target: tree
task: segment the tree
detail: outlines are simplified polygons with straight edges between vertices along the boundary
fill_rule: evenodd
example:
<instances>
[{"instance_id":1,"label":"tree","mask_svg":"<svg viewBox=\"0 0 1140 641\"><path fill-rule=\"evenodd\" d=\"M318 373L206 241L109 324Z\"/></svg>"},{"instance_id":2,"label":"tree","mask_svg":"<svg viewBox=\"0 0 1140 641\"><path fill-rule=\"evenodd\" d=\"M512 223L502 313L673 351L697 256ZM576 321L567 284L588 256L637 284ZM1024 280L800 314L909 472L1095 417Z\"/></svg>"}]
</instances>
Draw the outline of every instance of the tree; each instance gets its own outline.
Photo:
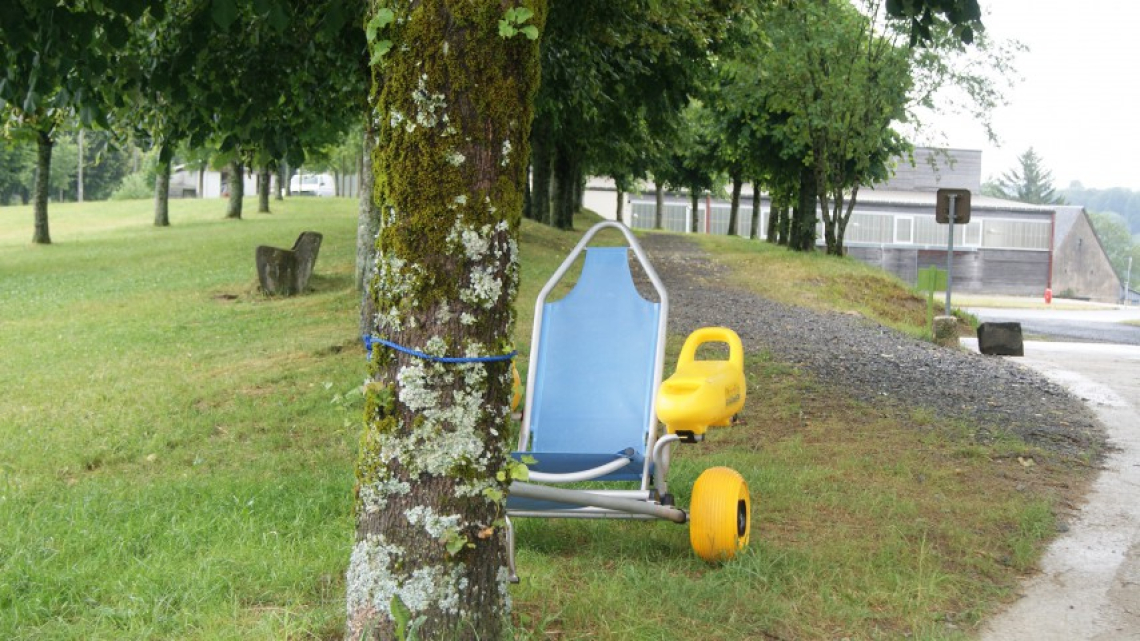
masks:
<instances>
[{"instance_id":1,"label":"tree","mask_svg":"<svg viewBox=\"0 0 1140 641\"><path fill-rule=\"evenodd\" d=\"M626 187L644 176L651 163L651 150L662 148L660 140L671 140L682 111L711 65L710 53L718 45L739 2L709 2L705 0L670 0L649 3L632 0L590 0L582 2L553 3L542 45L542 82L536 102L533 202L537 217L548 210L548 193L569 195L587 172L600 169ZM571 198L564 197L553 208L550 223L567 229L572 223Z\"/></svg>"},{"instance_id":2,"label":"tree","mask_svg":"<svg viewBox=\"0 0 1140 641\"><path fill-rule=\"evenodd\" d=\"M517 236L523 204L533 100L539 73L537 39L546 14L542 0L505 10L501 2L426 0L413 5L372 2L366 24L373 63L373 111L378 128L373 179L384 219L378 242L378 272L372 283L377 312L376 336L435 357L497 356L509 353L518 275ZM506 437L511 383L510 362L439 363L376 344L373 349L371 382L367 385L365 425L357 467L356 540L347 575L348 636L392 639L403 622L411 621L419 638L500 639L505 614L504 495L509 479Z\"/></svg>"},{"instance_id":3,"label":"tree","mask_svg":"<svg viewBox=\"0 0 1140 641\"><path fill-rule=\"evenodd\" d=\"M172 0L167 11L139 28L129 50L121 59L124 80L118 105L125 112L120 119L132 124L160 153L160 168L168 169L175 145L186 139L191 148L212 147L223 157L248 168L258 168L262 186L266 169L273 170L281 160L298 167L304 160L305 150L328 145L363 114L366 94L364 66L363 3L338 0L212 0L208 2ZM240 218L242 209L238 189L231 189L227 217ZM159 184L156 211L161 208L165 192ZM258 207L268 210L268 198L263 195Z\"/></svg>"},{"instance_id":4,"label":"tree","mask_svg":"<svg viewBox=\"0 0 1140 641\"><path fill-rule=\"evenodd\" d=\"M886 162L906 147L902 138L891 125L903 117L910 81L907 50L885 35L875 3L858 10L847 3L807 2L776 7L765 22L772 47L764 51L762 66L767 108L788 116L782 123L783 136L793 149L807 150L801 161L812 171L811 181L801 178L802 188L812 188L820 204L827 253L843 256L845 228L854 208L859 188L887 175ZM795 246L810 250L808 221L793 222ZM814 207L801 192L799 214L814 219Z\"/></svg>"},{"instance_id":5,"label":"tree","mask_svg":"<svg viewBox=\"0 0 1140 641\"><path fill-rule=\"evenodd\" d=\"M702 195L713 191L723 181L723 175L717 170L721 165L716 152L720 147L714 140L715 133L710 110L698 101L693 101L683 112L673 140L662 140L651 167L655 178L676 190L688 190L690 197L690 220L687 228L696 233L699 219L699 200Z\"/></svg>"},{"instance_id":6,"label":"tree","mask_svg":"<svg viewBox=\"0 0 1140 641\"><path fill-rule=\"evenodd\" d=\"M1019 166L1006 171L996 183L996 195L1015 201L1036 204L1065 204L1064 198L1054 191L1052 173L1044 167L1041 159L1031 147L1017 158Z\"/></svg>"},{"instance_id":7,"label":"tree","mask_svg":"<svg viewBox=\"0 0 1140 641\"><path fill-rule=\"evenodd\" d=\"M0 75L0 119L6 137L16 136L35 141L37 164L34 198L34 244L51 243L47 210L55 130L67 119L76 115L84 127L105 123L100 85L113 76L109 53L125 44L132 24L148 9L161 12L162 2L143 0L110 0L86 3L57 3L34 0L15 0L7 4L0 25L0 59L4 71Z\"/></svg>"},{"instance_id":8,"label":"tree","mask_svg":"<svg viewBox=\"0 0 1140 641\"><path fill-rule=\"evenodd\" d=\"M13 199L18 197L25 205L29 199L31 192L29 186L34 176L35 168L35 156L34 149L24 141L7 141L0 137L0 206L9 204Z\"/></svg>"}]
</instances>

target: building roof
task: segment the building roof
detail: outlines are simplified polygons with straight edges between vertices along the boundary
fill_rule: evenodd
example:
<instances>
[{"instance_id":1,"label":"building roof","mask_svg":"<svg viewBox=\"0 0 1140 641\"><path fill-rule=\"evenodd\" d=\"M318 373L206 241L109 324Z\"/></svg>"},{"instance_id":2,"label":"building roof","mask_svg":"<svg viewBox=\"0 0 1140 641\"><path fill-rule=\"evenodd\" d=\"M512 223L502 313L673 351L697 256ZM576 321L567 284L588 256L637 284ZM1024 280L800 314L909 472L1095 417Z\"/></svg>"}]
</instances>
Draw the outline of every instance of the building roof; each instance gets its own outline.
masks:
<instances>
[{"instance_id":1,"label":"building roof","mask_svg":"<svg viewBox=\"0 0 1140 641\"><path fill-rule=\"evenodd\" d=\"M933 211L937 196L935 191L907 191L873 189L859 191L857 202L861 205L888 205L899 206L928 207ZM991 197L978 194L971 194L971 206L972 210L995 211L1002 211L1050 214L1059 209L1057 206L1047 206L1024 203Z\"/></svg>"}]
</instances>

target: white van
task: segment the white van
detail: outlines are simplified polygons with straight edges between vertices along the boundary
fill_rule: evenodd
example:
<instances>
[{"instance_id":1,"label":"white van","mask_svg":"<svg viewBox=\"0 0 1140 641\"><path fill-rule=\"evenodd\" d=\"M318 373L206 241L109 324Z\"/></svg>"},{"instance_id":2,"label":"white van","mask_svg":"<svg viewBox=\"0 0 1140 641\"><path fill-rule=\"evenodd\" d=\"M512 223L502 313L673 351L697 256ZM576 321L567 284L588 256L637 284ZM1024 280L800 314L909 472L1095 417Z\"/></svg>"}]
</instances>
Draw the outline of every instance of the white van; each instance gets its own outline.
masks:
<instances>
[{"instance_id":1,"label":"white van","mask_svg":"<svg viewBox=\"0 0 1140 641\"><path fill-rule=\"evenodd\" d=\"M293 196L307 196L330 197L335 196L334 178L328 174L310 174L300 173L292 177L290 181L290 191Z\"/></svg>"}]
</instances>

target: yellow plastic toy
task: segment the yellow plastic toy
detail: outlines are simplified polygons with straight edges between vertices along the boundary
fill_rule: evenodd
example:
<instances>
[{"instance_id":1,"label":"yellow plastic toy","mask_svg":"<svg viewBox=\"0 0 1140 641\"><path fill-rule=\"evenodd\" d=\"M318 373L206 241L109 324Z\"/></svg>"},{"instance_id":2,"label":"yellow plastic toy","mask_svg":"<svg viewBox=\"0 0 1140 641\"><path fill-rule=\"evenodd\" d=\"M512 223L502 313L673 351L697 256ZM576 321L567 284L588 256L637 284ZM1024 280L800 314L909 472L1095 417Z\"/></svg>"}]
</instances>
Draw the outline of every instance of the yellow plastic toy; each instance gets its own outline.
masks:
<instances>
[{"instance_id":1,"label":"yellow plastic toy","mask_svg":"<svg viewBox=\"0 0 1140 641\"><path fill-rule=\"evenodd\" d=\"M729 426L733 416L743 408L746 392L743 364L743 350L741 340L735 332L725 327L705 327L697 330L690 335L683 345L674 374L663 382L659 390L656 407L658 417L666 426L669 433L692 437L702 436L710 426ZM701 345L714 342L727 344L729 348L728 360L696 360L696 352Z\"/></svg>"},{"instance_id":2,"label":"yellow plastic toy","mask_svg":"<svg viewBox=\"0 0 1140 641\"><path fill-rule=\"evenodd\" d=\"M511 410L512 412L516 410L522 398L522 386L520 376L513 360L511 365L512 377L512 391Z\"/></svg>"}]
</instances>

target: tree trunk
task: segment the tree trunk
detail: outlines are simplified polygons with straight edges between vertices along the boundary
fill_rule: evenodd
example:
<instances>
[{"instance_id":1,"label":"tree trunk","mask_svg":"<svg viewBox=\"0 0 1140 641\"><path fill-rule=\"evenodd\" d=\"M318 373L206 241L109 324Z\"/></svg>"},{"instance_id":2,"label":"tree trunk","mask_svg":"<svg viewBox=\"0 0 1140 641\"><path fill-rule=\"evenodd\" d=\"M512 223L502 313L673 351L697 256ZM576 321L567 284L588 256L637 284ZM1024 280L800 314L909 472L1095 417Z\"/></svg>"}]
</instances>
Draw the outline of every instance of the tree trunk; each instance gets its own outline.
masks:
<instances>
[{"instance_id":1,"label":"tree trunk","mask_svg":"<svg viewBox=\"0 0 1140 641\"><path fill-rule=\"evenodd\" d=\"M791 212L791 206L785 202L780 208L779 227L778 233L779 235L778 244L785 246L790 245L792 219Z\"/></svg>"},{"instance_id":2,"label":"tree trunk","mask_svg":"<svg viewBox=\"0 0 1140 641\"><path fill-rule=\"evenodd\" d=\"M171 165L170 161L163 162L159 153L160 160L156 168L154 207L154 225L160 227L166 227L170 225L169 218L169 192L171 173Z\"/></svg>"},{"instance_id":3,"label":"tree trunk","mask_svg":"<svg viewBox=\"0 0 1140 641\"><path fill-rule=\"evenodd\" d=\"M530 220L534 220L534 207L532 193L530 171L528 166L528 178L524 183L524 200L523 217Z\"/></svg>"},{"instance_id":4,"label":"tree trunk","mask_svg":"<svg viewBox=\"0 0 1140 641\"><path fill-rule=\"evenodd\" d=\"M730 212L727 235L732 236L737 235L738 219L739 215L740 197L742 189L743 181L741 174L737 170L732 177L732 186Z\"/></svg>"},{"instance_id":5,"label":"tree trunk","mask_svg":"<svg viewBox=\"0 0 1140 641\"><path fill-rule=\"evenodd\" d=\"M274 199L277 201L283 201L284 183L285 182L284 177L285 175L284 162L279 162L276 171L274 172L275 176Z\"/></svg>"},{"instance_id":6,"label":"tree trunk","mask_svg":"<svg viewBox=\"0 0 1140 641\"><path fill-rule=\"evenodd\" d=\"M690 188L690 225L692 233L697 233L699 230L699 221L700 217L699 212L699 203L700 191L695 188Z\"/></svg>"},{"instance_id":7,"label":"tree trunk","mask_svg":"<svg viewBox=\"0 0 1140 641\"><path fill-rule=\"evenodd\" d=\"M759 229L761 217L761 197L759 181L753 180L751 181L753 192L750 231L749 239L754 240L759 239Z\"/></svg>"},{"instance_id":8,"label":"tree trunk","mask_svg":"<svg viewBox=\"0 0 1140 641\"><path fill-rule=\"evenodd\" d=\"M841 256L843 252L841 242L838 238L837 234L840 217L840 210L843 205L841 192L834 195L834 197L824 202L824 206L831 210L825 213L824 220L824 229L826 253L829 255Z\"/></svg>"},{"instance_id":9,"label":"tree trunk","mask_svg":"<svg viewBox=\"0 0 1140 641\"><path fill-rule=\"evenodd\" d=\"M662 182L657 181L655 183L655 202L654 229L658 230L662 229L664 206L664 194Z\"/></svg>"},{"instance_id":10,"label":"tree trunk","mask_svg":"<svg viewBox=\"0 0 1140 641\"><path fill-rule=\"evenodd\" d=\"M616 192L616 213L615 218L617 222L622 223L623 221L623 216L625 192L619 188Z\"/></svg>"},{"instance_id":11,"label":"tree trunk","mask_svg":"<svg viewBox=\"0 0 1140 641\"><path fill-rule=\"evenodd\" d=\"M283 161L282 164L283 168L284 184L285 195L288 197L292 197L291 186L291 179L293 174L293 170L289 165L287 161Z\"/></svg>"},{"instance_id":12,"label":"tree trunk","mask_svg":"<svg viewBox=\"0 0 1140 641\"><path fill-rule=\"evenodd\" d=\"M766 230L767 243L778 244L780 240L780 226L782 211L778 202L773 195L770 207L768 222Z\"/></svg>"},{"instance_id":13,"label":"tree trunk","mask_svg":"<svg viewBox=\"0 0 1140 641\"><path fill-rule=\"evenodd\" d=\"M573 172L575 190L574 188L573 211L575 214L581 211L583 207L584 197L586 186L586 180L583 174L582 162L575 162Z\"/></svg>"},{"instance_id":14,"label":"tree trunk","mask_svg":"<svg viewBox=\"0 0 1140 641\"><path fill-rule=\"evenodd\" d=\"M383 86L372 91L372 110L380 127L373 171L383 213L373 291L377 306L376 336L433 356L500 356L510 352L518 278L517 244L523 200L533 99L540 71L537 42L520 35L500 37L501 3L460 0L423 0L416 3L386 4L396 15L383 34L393 44L383 60ZM502 639L507 612L504 519L507 464L511 367L509 362L438 363L375 345L366 395L365 425L356 472L356 538L347 573L347 638L396 639L397 618L415 622L416 639ZM541 29L546 13L544 0L527 2L535 13L528 22ZM396 120L399 113L416 126L408 127ZM385 6L373 1L371 13Z\"/></svg>"},{"instance_id":15,"label":"tree trunk","mask_svg":"<svg viewBox=\"0 0 1140 641\"><path fill-rule=\"evenodd\" d=\"M235 161L231 163L230 172L229 196L226 219L242 219L242 200L244 196L244 166L241 161Z\"/></svg>"},{"instance_id":16,"label":"tree trunk","mask_svg":"<svg viewBox=\"0 0 1140 641\"><path fill-rule=\"evenodd\" d=\"M573 218L575 211L575 202L577 187L577 179L574 159L567 150L556 146L554 151L553 178L552 215L555 228L569 230L573 228Z\"/></svg>"},{"instance_id":17,"label":"tree trunk","mask_svg":"<svg viewBox=\"0 0 1140 641\"><path fill-rule=\"evenodd\" d=\"M205 163L203 162L198 171L197 198L204 198L204 176L206 169Z\"/></svg>"},{"instance_id":18,"label":"tree trunk","mask_svg":"<svg viewBox=\"0 0 1140 641\"><path fill-rule=\"evenodd\" d=\"M50 172L53 143L50 132L37 131L37 164L34 188L34 229L33 244L51 244L48 219L48 205L50 185Z\"/></svg>"},{"instance_id":19,"label":"tree trunk","mask_svg":"<svg viewBox=\"0 0 1140 641\"><path fill-rule=\"evenodd\" d=\"M270 213L270 178L271 174L270 169L267 165L263 165L258 170L258 213Z\"/></svg>"},{"instance_id":20,"label":"tree trunk","mask_svg":"<svg viewBox=\"0 0 1140 641\"><path fill-rule=\"evenodd\" d=\"M846 229L851 217L856 203L859 190L859 185L855 184L852 189L850 196L843 207L845 208L842 214L837 220L836 232L838 256L846 256L845 237ZM837 208L837 214L839 214L839 208Z\"/></svg>"},{"instance_id":21,"label":"tree trunk","mask_svg":"<svg viewBox=\"0 0 1140 641\"><path fill-rule=\"evenodd\" d=\"M551 186L552 149L549 143L549 133L541 121L536 121L532 130L532 178L533 182L532 195L532 214L535 220L544 224L553 225L554 221L551 214L552 210L550 198Z\"/></svg>"},{"instance_id":22,"label":"tree trunk","mask_svg":"<svg viewBox=\"0 0 1140 641\"><path fill-rule=\"evenodd\" d=\"M796 251L814 251L816 236L816 209L817 205L814 172L810 167L803 167L800 174L797 205L793 210L789 243L789 248Z\"/></svg>"},{"instance_id":23,"label":"tree trunk","mask_svg":"<svg viewBox=\"0 0 1140 641\"><path fill-rule=\"evenodd\" d=\"M375 147L375 133L366 122L364 133L360 179L357 242L355 273L357 290L362 292L362 302L360 320L360 332L363 337L371 332L375 313L375 301L369 292L372 279L375 273L376 240L380 229L380 207L376 204L373 189L374 184L372 155Z\"/></svg>"},{"instance_id":24,"label":"tree trunk","mask_svg":"<svg viewBox=\"0 0 1140 641\"><path fill-rule=\"evenodd\" d=\"M84 202L84 171L85 135L84 130L80 128L77 141L78 153L77 176L77 202L80 203Z\"/></svg>"}]
</instances>

